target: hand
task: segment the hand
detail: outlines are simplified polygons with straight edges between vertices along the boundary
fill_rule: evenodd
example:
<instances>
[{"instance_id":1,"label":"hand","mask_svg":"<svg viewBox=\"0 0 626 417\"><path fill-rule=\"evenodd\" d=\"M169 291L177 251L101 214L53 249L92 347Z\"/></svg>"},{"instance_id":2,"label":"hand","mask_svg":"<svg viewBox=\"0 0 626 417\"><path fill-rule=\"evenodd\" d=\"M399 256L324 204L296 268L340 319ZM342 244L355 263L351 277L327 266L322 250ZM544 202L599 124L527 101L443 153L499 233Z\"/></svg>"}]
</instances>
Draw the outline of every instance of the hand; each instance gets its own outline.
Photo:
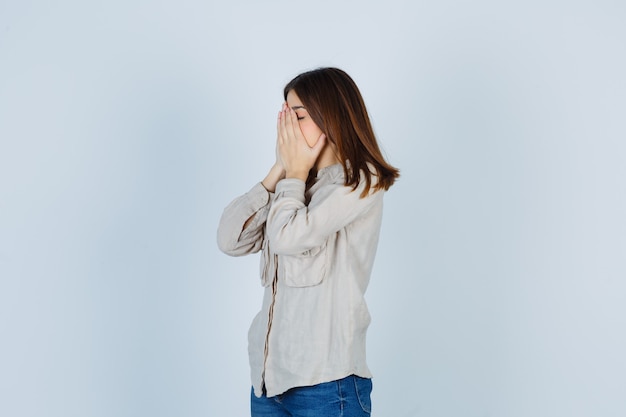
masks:
<instances>
[{"instance_id":1,"label":"hand","mask_svg":"<svg viewBox=\"0 0 626 417\"><path fill-rule=\"evenodd\" d=\"M274 192L276 185L281 179L285 178L286 173L282 162L279 150L279 138L277 137L275 149L275 155L276 157L275 162L266 176L262 181L262 185L270 192Z\"/></svg>"},{"instance_id":2,"label":"hand","mask_svg":"<svg viewBox=\"0 0 626 417\"><path fill-rule=\"evenodd\" d=\"M308 144L300 128L295 111L283 103L283 107L278 116L277 126L278 134L277 143L278 157L286 173L286 178L298 178L306 181L309 171L313 167L323 148L326 142L326 136L322 133L312 148Z\"/></svg>"},{"instance_id":3,"label":"hand","mask_svg":"<svg viewBox=\"0 0 626 417\"><path fill-rule=\"evenodd\" d=\"M267 175L262 182L263 186L270 192L274 192L276 185L281 179L285 178L286 173L280 156L279 148L277 139L275 152L276 154L276 160L274 164L271 168Z\"/></svg>"}]
</instances>

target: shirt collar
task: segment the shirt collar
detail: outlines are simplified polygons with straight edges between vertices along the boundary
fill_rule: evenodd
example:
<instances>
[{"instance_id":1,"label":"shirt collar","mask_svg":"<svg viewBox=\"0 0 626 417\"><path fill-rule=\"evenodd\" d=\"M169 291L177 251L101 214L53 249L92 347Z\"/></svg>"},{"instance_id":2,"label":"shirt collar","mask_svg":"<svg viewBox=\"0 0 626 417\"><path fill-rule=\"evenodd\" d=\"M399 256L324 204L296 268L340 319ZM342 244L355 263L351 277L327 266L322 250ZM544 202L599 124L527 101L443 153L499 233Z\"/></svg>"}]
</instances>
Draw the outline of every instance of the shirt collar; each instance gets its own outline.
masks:
<instances>
[{"instance_id":1,"label":"shirt collar","mask_svg":"<svg viewBox=\"0 0 626 417\"><path fill-rule=\"evenodd\" d=\"M343 176L344 173L342 164L341 163L337 163L323 168L318 171L316 176L318 180L324 177L333 177L339 175Z\"/></svg>"}]
</instances>

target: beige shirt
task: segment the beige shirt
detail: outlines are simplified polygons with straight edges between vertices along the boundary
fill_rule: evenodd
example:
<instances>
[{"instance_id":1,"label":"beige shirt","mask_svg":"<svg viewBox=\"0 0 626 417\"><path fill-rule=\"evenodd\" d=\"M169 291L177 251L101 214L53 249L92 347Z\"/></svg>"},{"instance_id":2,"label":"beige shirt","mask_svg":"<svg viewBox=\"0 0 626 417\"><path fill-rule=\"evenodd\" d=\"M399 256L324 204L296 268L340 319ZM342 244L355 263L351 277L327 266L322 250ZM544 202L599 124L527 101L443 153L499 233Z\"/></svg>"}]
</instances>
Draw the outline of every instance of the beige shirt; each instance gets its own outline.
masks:
<instances>
[{"instance_id":1,"label":"beige shirt","mask_svg":"<svg viewBox=\"0 0 626 417\"><path fill-rule=\"evenodd\" d=\"M277 184L275 193L269 193L259 182L247 193L235 199L224 211L218 229L218 245L223 252L235 257L261 251L261 281L265 291L261 310L253 320L248 336L252 384L256 396L261 396L265 385L267 396L271 397L298 386L307 386L339 379L352 374L371 378L365 355L366 331L371 319L363 296L369 281L379 237L384 191L372 192L360 199L365 181L354 191L345 185L343 167L338 164L319 170L315 184L306 190L304 181L296 179L283 179ZM254 215L253 219L244 230L244 223Z\"/></svg>"}]
</instances>

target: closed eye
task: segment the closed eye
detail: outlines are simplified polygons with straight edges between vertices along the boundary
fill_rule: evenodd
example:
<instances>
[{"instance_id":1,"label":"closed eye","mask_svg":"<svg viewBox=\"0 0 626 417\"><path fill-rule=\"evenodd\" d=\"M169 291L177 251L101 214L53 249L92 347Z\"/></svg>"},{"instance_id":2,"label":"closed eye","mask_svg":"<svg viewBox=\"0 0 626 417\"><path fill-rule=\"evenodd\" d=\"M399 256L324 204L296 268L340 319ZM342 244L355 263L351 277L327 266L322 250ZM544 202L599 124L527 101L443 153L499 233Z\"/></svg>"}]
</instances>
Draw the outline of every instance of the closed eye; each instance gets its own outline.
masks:
<instances>
[{"instance_id":1,"label":"closed eye","mask_svg":"<svg viewBox=\"0 0 626 417\"><path fill-rule=\"evenodd\" d=\"M304 110L305 114L306 112L306 110L304 106L294 106L291 108L295 111L296 111L297 120L301 120L305 118L305 116L300 116L296 110Z\"/></svg>"}]
</instances>

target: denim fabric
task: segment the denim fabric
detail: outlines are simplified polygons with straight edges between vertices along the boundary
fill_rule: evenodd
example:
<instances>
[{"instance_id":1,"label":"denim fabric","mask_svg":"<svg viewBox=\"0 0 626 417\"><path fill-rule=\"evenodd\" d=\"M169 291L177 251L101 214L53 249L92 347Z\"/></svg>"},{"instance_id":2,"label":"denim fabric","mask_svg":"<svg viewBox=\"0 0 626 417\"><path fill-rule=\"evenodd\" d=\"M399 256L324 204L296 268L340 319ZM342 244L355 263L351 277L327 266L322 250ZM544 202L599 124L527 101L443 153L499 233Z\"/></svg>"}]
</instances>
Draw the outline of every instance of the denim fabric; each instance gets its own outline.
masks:
<instances>
[{"instance_id":1,"label":"denim fabric","mask_svg":"<svg viewBox=\"0 0 626 417\"><path fill-rule=\"evenodd\" d=\"M369 417L371 413L371 401L370 396L372 389L371 379L352 375L339 380L311 386L293 388L282 394L269 398L264 394L259 398L254 395L254 390L251 394L251 417Z\"/></svg>"}]
</instances>

